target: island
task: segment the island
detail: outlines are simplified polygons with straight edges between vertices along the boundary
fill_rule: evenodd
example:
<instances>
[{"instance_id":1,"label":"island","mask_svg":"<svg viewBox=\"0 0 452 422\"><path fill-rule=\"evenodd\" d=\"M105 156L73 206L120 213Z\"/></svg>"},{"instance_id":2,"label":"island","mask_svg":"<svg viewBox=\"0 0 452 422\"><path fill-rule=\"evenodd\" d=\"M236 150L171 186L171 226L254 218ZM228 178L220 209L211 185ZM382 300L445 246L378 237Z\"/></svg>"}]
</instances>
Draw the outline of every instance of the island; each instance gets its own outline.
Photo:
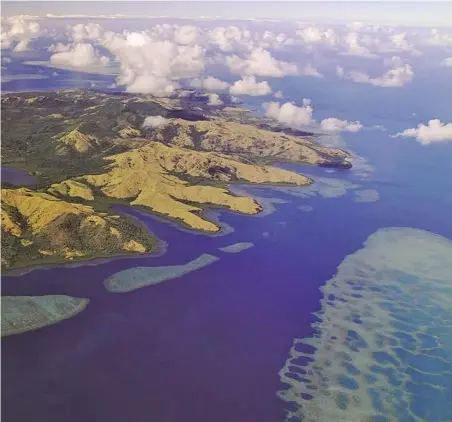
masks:
<instances>
[{"instance_id":1,"label":"island","mask_svg":"<svg viewBox=\"0 0 452 422\"><path fill-rule=\"evenodd\" d=\"M16 186L2 179L2 268L8 269L41 263L51 263L128 254L149 253L156 247L156 239L138 221L111 211L113 204L126 205L176 221L187 228L215 234L220 228L217 223L208 219L203 211L210 207L220 207L236 212L251 215L259 213L263 208L255 199L231 193L229 185L233 183L245 183L296 186L310 185L313 180L300 174L272 166L274 162L289 161L311 165L351 168L347 151L323 146L316 142L314 134L281 127L270 119L258 117L223 99L224 106L210 106L205 95L191 92L167 98L76 89L36 93L10 93L2 96L2 165L23 170L35 178L34 187Z\"/></svg>"}]
</instances>

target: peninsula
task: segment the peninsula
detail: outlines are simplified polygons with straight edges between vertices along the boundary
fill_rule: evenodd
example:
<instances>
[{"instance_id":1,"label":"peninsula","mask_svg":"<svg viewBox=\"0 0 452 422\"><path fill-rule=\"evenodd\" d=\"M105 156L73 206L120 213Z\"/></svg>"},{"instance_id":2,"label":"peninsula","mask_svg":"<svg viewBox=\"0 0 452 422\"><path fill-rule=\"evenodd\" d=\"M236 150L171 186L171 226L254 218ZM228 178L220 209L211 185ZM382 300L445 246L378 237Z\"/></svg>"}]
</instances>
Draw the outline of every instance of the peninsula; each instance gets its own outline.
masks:
<instances>
[{"instance_id":1,"label":"peninsula","mask_svg":"<svg viewBox=\"0 0 452 422\"><path fill-rule=\"evenodd\" d=\"M19 168L26 171L36 179L34 190L2 180L2 267L6 269L32 264L148 252L152 251L156 243L152 235L135 221L110 211L110 204L125 204L174 220L191 229L214 233L220 230L217 224L203 215L204 208L214 206L245 214L258 214L263 208L253 198L231 194L229 183L282 184L300 186L311 184L309 177L271 166L271 162L288 161L323 166L350 167L347 152L322 146L316 142L313 134L282 128L268 119L256 117L233 107L225 100L225 107L210 107L203 96L194 93L176 98L159 98L118 93L114 94L87 90L65 90L39 93L12 93L2 96L2 165Z\"/></svg>"}]
</instances>

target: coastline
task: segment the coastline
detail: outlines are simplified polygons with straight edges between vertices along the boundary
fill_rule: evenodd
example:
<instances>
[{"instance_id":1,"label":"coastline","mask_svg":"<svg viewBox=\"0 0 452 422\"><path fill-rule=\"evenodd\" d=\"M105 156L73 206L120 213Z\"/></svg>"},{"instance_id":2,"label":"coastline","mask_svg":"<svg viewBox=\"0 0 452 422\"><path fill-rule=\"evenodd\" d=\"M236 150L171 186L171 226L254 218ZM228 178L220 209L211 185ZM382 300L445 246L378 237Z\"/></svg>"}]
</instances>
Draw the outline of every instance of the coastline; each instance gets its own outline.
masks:
<instances>
[{"instance_id":1,"label":"coastline","mask_svg":"<svg viewBox=\"0 0 452 422\"><path fill-rule=\"evenodd\" d=\"M245 212L236 211L221 205L206 203L192 203L201 210L192 213L210 221L217 230L207 231L194 228L178 218L170 217L166 214L157 213L151 208L140 206L132 207L129 203L125 204L122 200L117 201L111 198L97 198L101 208L105 207L105 211L120 210L120 214L126 218L133 218L135 223L141 223L140 219L128 212L126 208L121 208L125 205L132 210L154 218L158 221L173 224L179 229L191 233L216 237L230 234L234 229L223 223L220 219L220 214L224 211L246 216L265 216L274 211L274 203L281 203L281 200L274 200L251 195L246 191L246 187L255 188L280 188L287 187L300 188L312 186L315 180L298 172L293 172L301 176L300 180L287 178L288 182L273 183L265 182L261 183L243 180L239 180L223 183L214 180L213 182L206 181L206 185L226 185L227 193L232 196L238 196L241 189L246 197L253 199L256 207ZM143 227L147 234L155 238L157 244L150 252L130 253L120 251L116 254L97 255L86 257L74 257L69 260L63 257L56 257L40 259L40 256L33 262L17 262L12 268L4 270L5 274L14 276L24 274L35 269L62 267L75 267L100 263L121 258L126 258L152 256L160 256L165 253L167 245L150 231L147 227ZM334 162L333 155L329 167L348 168L352 165L347 161L347 166L342 162ZM266 160L275 164L275 169L282 169L276 165L288 160L274 159ZM8 166L26 172L26 165ZM300 165L323 166L295 161L289 161ZM41 90L45 92L52 92L65 91L67 90ZM264 166L263 162L257 159L256 166ZM85 203L96 208L96 201ZM17 93L25 94L31 91L18 91ZM77 202L72 198L68 198L67 202ZM210 110L205 110L208 117ZM321 159L329 159L322 156ZM80 91L90 91L81 89Z\"/></svg>"},{"instance_id":2,"label":"coastline","mask_svg":"<svg viewBox=\"0 0 452 422\"><path fill-rule=\"evenodd\" d=\"M3 274L6 276L18 277L36 270L43 270L57 268L75 268L85 266L94 266L107 263L119 259L136 259L148 257L150 258L163 256L167 251L168 245L165 240L158 237L152 231L141 219L134 214L149 218L163 224L169 225L181 231L195 235L211 237L213 238L225 236L234 232L234 228L221 220L221 214L225 212L247 217L264 217L271 214L276 211L274 204L288 203L284 200L279 198L270 198L260 197L244 190L247 186L256 187L262 185L238 183L230 187L232 193L243 193L257 201L262 208L257 214L246 214L237 212L220 207L205 207L203 210L203 215L218 226L221 230L213 233L192 229L188 226L177 220L163 216L158 214L145 211L139 207L120 204L111 205L111 209L126 218L130 218L140 225L152 236L157 240L156 247L153 251L146 253L129 253L106 256L101 256L90 258L76 258L70 261L58 260L54 262L38 263L15 267L7 270L3 270ZM265 184L261 188L267 188L278 187L275 185L271 185Z\"/></svg>"}]
</instances>

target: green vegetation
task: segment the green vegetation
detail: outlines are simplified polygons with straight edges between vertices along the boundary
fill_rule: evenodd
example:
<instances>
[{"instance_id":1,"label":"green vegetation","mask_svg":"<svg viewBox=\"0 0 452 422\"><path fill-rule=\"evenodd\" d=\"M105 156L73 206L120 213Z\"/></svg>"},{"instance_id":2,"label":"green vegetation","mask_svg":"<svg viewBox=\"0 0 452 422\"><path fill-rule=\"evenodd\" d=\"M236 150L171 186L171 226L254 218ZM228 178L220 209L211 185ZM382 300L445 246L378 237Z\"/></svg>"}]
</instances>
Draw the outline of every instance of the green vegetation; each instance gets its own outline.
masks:
<instances>
[{"instance_id":1,"label":"green vegetation","mask_svg":"<svg viewBox=\"0 0 452 422\"><path fill-rule=\"evenodd\" d=\"M225 207L233 211L249 214L259 213L262 207L251 198L231 195L228 183L244 182L264 184L306 185L312 183L309 178L286 170L262 165L266 161L289 159L310 164L333 165L343 163L348 156L345 152L320 146L307 134L294 134L280 129L273 131L268 122L261 124L252 117L247 117L242 113L224 113L210 110L206 104L182 99L158 99L147 96L112 95L86 90L67 90L41 93L13 93L2 96L2 164L21 168L37 178L36 190L11 188L10 184L2 184L2 265L5 269L44 262L55 262L151 251L156 244L155 239L133 219L112 214L110 208L112 204L131 205L184 224L189 228L209 232L216 232L221 228L203 216L204 207ZM161 128L142 127L145 118L153 115L164 116L168 121Z\"/></svg>"}]
</instances>

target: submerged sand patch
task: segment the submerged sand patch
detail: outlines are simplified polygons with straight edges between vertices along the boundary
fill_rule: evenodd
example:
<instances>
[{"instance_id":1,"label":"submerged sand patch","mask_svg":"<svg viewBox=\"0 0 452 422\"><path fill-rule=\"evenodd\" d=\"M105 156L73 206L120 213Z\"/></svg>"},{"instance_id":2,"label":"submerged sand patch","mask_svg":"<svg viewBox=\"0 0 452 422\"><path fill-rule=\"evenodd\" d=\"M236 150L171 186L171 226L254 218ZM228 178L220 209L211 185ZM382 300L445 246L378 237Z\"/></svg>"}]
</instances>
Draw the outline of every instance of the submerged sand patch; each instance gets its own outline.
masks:
<instances>
[{"instance_id":1,"label":"submerged sand patch","mask_svg":"<svg viewBox=\"0 0 452 422\"><path fill-rule=\"evenodd\" d=\"M227 246L218 248L220 251L228 253L238 253L247 249L251 248L255 246L253 243L249 242L240 242Z\"/></svg>"},{"instance_id":2,"label":"submerged sand patch","mask_svg":"<svg viewBox=\"0 0 452 422\"><path fill-rule=\"evenodd\" d=\"M169 280L180 277L187 274L216 262L219 258L215 256L207 254L202 254L197 258L185 264L169 266L151 267L135 267L116 273L109 277L103 282L108 291L116 293L122 293L132 291L140 288L157 284Z\"/></svg>"},{"instance_id":3,"label":"submerged sand patch","mask_svg":"<svg viewBox=\"0 0 452 422\"><path fill-rule=\"evenodd\" d=\"M51 325L72 317L83 311L88 304L89 299L83 298L79 298L63 295L49 295L45 296L3 296L1 299L1 336L8 336L38 329L46 326Z\"/></svg>"},{"instance_id":4,"label":"submerged sand patch","mask_svg":"<svg viewBox=\"0 0 452 422\"><path fill-rule=\"evenodd\" d=\"M375 202L379 200L380 198L379 192L373 189L363 189L365 190L361 190L355 191L355 199L354 201L358 203L364 203Z\"/></svg>"},{"instance_id":5,"label":"submerged sand patch","mask_svg":"<svg viewBox=\"0 0 452 422\"><path fill-rule=\"evenodd\" d=\"M424 421L431 422L451 419L450 398L452 394L452 281L452 241L426 231L409 228L389 228L379 230L367 239L363 248L345 258L338 268L337 275L328 281L321 289L324 295L320 311L316 313L318 321L313 324L314 337L295 339L288 359L279 373L285 388L277 394L287 403L287 421L345 421L349 422L374 421Z\"/></svg>"}]
</instances>

